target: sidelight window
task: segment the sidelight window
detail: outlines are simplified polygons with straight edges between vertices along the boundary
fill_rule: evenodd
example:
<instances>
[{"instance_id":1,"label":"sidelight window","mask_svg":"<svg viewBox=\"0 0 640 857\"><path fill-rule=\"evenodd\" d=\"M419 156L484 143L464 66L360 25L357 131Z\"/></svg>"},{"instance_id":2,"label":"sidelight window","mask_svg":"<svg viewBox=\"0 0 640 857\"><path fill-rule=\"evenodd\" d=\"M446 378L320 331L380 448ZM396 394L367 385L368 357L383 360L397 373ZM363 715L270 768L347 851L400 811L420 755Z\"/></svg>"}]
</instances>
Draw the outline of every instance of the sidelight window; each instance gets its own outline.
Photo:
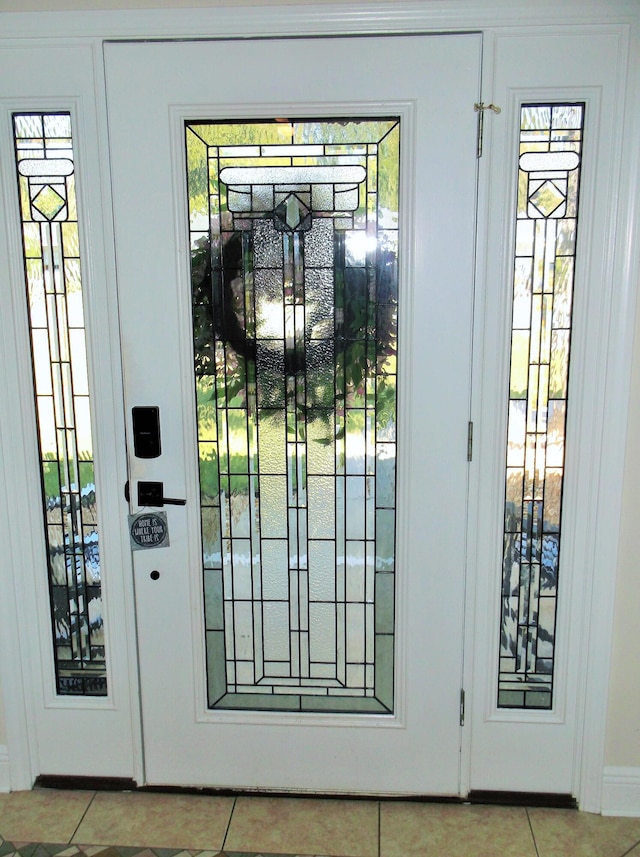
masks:
<instances>
[{"instance_id":1,"label":"sidelight window","mask_svg":"<svg viewBox=\"0 0 640 857\"><path fill-rule=\"evenodd\" d=\"M552 708L556 641L556 621L562 529L562 510L571 331L584 115L584 104L524 104L521 111L515 251L513 274L513 301L507 443L499 688L497 706L507 708L546 709Z\"/></svg>"},{"instance_id":2,"label":"sidelight window","mask_svg":"<svg viewBox=\"0 0 640 857\"><path fill-rule=\"evenodd\" d=\"M48 558L48 577L57 693L63 695L103 695L107 694L99 546L81 270L79 231L75 186L75 167L70 114L64 113L14 113L13 122L35 396L45 536Z\"/></svg>"}]
</instances>

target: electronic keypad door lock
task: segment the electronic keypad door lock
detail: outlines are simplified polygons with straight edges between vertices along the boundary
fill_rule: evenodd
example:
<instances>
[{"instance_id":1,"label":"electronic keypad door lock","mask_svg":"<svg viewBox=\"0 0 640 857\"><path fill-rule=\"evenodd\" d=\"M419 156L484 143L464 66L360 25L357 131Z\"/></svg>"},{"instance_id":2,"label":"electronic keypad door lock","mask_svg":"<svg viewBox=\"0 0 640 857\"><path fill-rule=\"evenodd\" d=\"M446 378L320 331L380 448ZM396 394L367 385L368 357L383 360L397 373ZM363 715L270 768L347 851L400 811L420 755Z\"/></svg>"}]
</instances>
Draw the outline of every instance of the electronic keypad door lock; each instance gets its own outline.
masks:
<instances>
[{"instance_id":1,"label":"electronic keypad door lock","mask_svg":"<svg viewBox=\"0 0 640 857\"><path fill-rule=\"evenodd\" d=\"M162 482L138 481L138 506L143 507L161 507L167 505L186 505L186 499L169 498L164 496L164 487Z\"/></svg>"},{"instance_id":2,"label":"electronic keypad door lock","mask_svg":"<svg viewBox=\"0 0 640 857\"><path fill-rule=\"evenodd\" d=\"M159 410L158 406L137 406L132 408L132 418L134 453L135 457L148 459L159 457L161 453L161 444Z\"/></svg>"}]
</instances>

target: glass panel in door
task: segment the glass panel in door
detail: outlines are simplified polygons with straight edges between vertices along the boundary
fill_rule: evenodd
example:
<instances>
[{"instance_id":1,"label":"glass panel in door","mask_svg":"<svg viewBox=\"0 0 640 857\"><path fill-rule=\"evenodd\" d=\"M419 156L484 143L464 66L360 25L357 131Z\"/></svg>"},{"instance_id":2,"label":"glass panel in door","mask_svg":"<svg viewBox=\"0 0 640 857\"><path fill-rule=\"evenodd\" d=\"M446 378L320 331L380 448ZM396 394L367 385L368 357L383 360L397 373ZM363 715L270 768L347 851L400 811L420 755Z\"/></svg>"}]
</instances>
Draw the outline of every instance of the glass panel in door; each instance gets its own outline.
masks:
<instances>
[{"instance_id":1,"label":"glass panel in door","mask_svg":"<svg viewBox=\"0 0 640 857\"><path fill-rule=\"evenodd\" d=\"M186 124L204 592L209 707L387 713L393 710L393 633L394 617L398 194L400 126L398 118Z\"/></svg>"}]
</instances>

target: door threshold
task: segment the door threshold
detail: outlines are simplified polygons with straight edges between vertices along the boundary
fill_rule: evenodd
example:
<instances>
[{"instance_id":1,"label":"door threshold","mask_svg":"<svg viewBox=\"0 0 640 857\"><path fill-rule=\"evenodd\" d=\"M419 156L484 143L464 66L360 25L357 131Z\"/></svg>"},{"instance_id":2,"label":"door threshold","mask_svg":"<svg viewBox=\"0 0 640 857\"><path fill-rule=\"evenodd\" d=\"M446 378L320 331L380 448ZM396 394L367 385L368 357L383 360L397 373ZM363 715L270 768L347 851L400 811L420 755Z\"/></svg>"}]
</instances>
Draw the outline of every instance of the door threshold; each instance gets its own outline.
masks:
<instances>
[{"instance_id":1,"label":"door threshold","mask_svg":"<svg viewBox=\"0 0 640 857\"><path fill-rule=\"evenodd\" d=\"M41 775L35 781L34 788L45 788L65 790L112 791L167 794L200 795L226 797L261 797L311 799L404 801L427 803L544 807L576 810L578 806L575 798L567 794L474 790L466 796L390 794L381 793L371 794L356 794L348 792L316 792L289 790L245 789L190 786L152 785L139 786L135 780L129 778Z\"/></svg>"},{"instance_id":2,"label":"door threshold","mask_svg":"<svg viewBox=\"0 0 640 857\"><path fill-rule=\"evenodd\" d=\"M131 778L87 776L41 775L36 778L33 788L45 788L65 790L110 791L133 791L138 790L137 782Z\"/></svg>"},{"instance_id":3,"label":"door threshold","mask_svg":"<svg viewBox=\"0 0 640 857\"><path fill-rule=\"evenodd\" d=\"M576 800L571 794L551 793L523 792L480 790L472 790L466 798L466 802L476 805L490 805L536 807L571 809L578 810L578 805Z\"/></svg>"},{"instance_id":4,"label":"door threshold","mask_svg":"<svg viewBox=\"0 0 640 857\"><path fill-rule=\"evenodd\" d=\"M450 803L456 804L465 803L464 799L457 796L441 795L425 795L373 793L332 792L300 790L223 788L201 787L184 787L147 785L139 788L138 791L150 793L198 794L218 796L247 797L256 797L336 800L389 801L404 801Z\"/></svg>"}]
</instances>

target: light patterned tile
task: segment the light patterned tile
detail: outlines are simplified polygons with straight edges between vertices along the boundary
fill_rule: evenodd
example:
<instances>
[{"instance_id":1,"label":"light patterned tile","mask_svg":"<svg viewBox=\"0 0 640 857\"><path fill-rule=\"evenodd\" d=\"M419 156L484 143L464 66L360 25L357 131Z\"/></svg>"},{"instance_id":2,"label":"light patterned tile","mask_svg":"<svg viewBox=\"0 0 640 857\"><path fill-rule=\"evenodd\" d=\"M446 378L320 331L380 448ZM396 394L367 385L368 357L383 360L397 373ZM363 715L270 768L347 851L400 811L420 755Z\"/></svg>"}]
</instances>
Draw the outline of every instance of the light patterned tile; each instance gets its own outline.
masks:
<instances>
[{"instance_id":1,"label":"light patterned tile","mask_svg":"<svg viewBox=\"0 0 640 857\"><path fill-rule=\"evenodd\" d=\"M525 809L519 808L473 806L448 804L399 802L382 804L380 827L380 857L472 857L537 857Z\"/></svg>"},{"instance_id":2,"label":"light patterned tile","mask_svg":"<svg viewBox=\"0 0 640 857\"><path fill-rule=\"evenodd\" d=\"M271 854L339 855L341 857L378 857L378 804L374 801L348 801L324 799L264 798L238 798L225 843L225 851L256 851Z\"/></svg>"},{"instance_id":3,"label":"light patterned tile","mask_svg":"<svg viewBox=\"0 0 640 857\"><path fill-rule=\"evenodd\" d=\"M569 810L542 809L537 808L528 810L536 843L540 857L621 857L640 842L640 818L626 818L604 817L598 815Z\"/></svg>"},{"instance_id":4,"label":"light patterned tile","mask_svg":"<svg viewBox=\"0 0 640 857\"><path fill-rule=\"evenodd\" d=\"M17 844L19 840L22 844L42 842L63 843L70 841L95 793L87 791L69 791L46 789L36 789L31 791L15 792L0 795L0 833L4 839Z\"/></svg>"},{"instance_id":5,"label":"light patterned tile","mask_svg":"<svg viewBox=\"0 0 640 857\"><path fill-rule=\"evenodd\" d=\"M290 854L275 853L269 852L264 852L230 851L226 850L220 853L220 857L331 857L331 855L323 854L315 854L311 855L307 854L298 854L294 855Z\"/></svg>"},{"instance_id":6,"label":"light patterned tile","mask_svg":"<svg viewBox=\"0 0 640 857\"><path fill-rule=\"evenodd\" d=\"M233 798L208 796L143 793L98 793L73 839L74 843L98 843L146 848L170 848L200 850L218 850L222 847L225 833L233 805Z\"/></svg>"}]
</instances>

